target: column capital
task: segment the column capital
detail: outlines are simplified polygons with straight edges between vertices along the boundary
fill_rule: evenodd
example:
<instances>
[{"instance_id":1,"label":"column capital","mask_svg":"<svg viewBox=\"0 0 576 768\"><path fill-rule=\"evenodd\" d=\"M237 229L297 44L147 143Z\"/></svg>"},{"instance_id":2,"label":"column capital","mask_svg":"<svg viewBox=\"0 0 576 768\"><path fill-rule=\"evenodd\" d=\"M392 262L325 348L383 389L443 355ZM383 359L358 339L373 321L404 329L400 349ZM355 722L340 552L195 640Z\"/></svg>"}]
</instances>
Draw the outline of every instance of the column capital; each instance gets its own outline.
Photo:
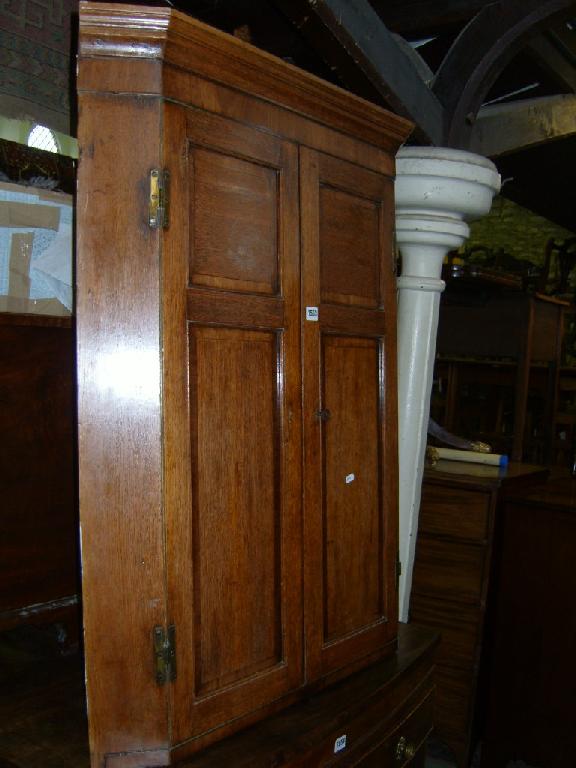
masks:
<instances>
[{"instance_id":1,"label":"column capital","mask_svg":"<svg viewBox=\"0 0 576 768\"><path fill-rule=\"evenodd\" d=\"M402 147L396 155L396 176L395 193L397 214L416 213L430 215L442 215L469 220L485 215L490 209L493 197L500 189L500 177L494 164L488 159L466 151L435 147Z\"/></svg>"}]
</instances>

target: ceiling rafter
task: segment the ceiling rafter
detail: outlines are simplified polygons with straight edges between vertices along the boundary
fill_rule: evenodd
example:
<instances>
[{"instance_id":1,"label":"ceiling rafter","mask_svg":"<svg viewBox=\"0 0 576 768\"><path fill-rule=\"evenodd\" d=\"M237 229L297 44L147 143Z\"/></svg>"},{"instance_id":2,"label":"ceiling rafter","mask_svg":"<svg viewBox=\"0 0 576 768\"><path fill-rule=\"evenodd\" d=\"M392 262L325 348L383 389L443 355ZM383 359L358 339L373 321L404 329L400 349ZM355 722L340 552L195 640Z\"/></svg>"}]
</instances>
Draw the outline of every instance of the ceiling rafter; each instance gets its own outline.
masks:
<instances>
[{"instance_id":1,"label":"ceiling rafter","mask_svg":"<svg viewBox=\"0 0 576 768\"><path fill-rule=\"evenodd\" d=\"M529 41L528 47L532 56L536 59L539 65L553 76L561 86L572 92L576 92L576 69L574 65L574 54L567 55L563 47L557 43L554 37L547 32L542 32Z\"/></svg>"}]
</instances>

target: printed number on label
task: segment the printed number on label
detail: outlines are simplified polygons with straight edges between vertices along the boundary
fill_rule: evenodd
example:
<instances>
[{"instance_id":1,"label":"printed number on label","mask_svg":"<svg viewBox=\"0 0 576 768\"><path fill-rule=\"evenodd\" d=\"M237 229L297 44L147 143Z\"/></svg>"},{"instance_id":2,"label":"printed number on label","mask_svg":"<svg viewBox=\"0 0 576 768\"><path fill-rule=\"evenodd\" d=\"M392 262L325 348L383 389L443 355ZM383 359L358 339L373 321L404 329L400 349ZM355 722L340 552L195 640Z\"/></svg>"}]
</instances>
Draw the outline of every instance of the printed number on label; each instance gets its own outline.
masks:
<instances>
[{"instance_id":1,"label":"printed number on label","mask_svg":"<svg viewBox=\"0 0 576 768\"><path fill-rule=\"evenodd\" d=\"M310 306L306 308L306 320L316 322L318 321L319 312L318 311L318 307Z\"/></svg>"}]
</instances>

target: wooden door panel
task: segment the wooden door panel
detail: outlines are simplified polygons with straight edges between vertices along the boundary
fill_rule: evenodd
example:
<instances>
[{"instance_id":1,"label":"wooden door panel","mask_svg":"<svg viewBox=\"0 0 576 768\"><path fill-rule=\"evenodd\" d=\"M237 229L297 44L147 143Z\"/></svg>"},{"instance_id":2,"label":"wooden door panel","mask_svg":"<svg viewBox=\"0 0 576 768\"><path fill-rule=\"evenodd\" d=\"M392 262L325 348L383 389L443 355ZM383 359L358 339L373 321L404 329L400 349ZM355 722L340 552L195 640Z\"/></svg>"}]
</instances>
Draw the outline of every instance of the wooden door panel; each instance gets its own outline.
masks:
<instances>
[{"instance_id":1,"label":"wooden door panel","mask_svg":"<svg viewBox=\"0 0 576 768\"><path fill-rule=\"evenodd\" d=\"M383 616L382 583L382 541L379 480L379 346L377 340L325 335L323 339L322 372L323 404L330 416L322 425L325 487L323 515L325 576L324 580L325 596L324 636L328 643L367 627Z\"/></svg>"},{"instance_id":2,"label":"wooden door panel","mask_svg":"<svg viewBox=\"0 0 576 768\"><path fill-rule=\"evenodd\" d=\"M174 317L180 339L179 366L167 370L167 422L188 425L173 434L180 463L166 463L166 487L175 489L184 481L190 493L175 490L173 507L167 510L168 542L168 586L170 614L177 629L178 677L173 686L174 743L196 739L199 745L214 739L213 728L234 720L239 728L244 717L302 684L300 333L299 329L298 156L294 146L243 125L175 106L167 106L167 144L173 188L185 204L178 206L179 226L167 231L165 266L182 296L183 309ZM169 316L178 304L171 299L163 307ZM169 393L179 389L180 395L170 402Z\"/></svg>"},{"instance_id":3,"label":"wooden door panel","mask_svg":"<svg viewBox=\"0 0 576 768\"><path fill-rule=\"evenodd\" d=\"M193 520L195 546L193 551L195 624L199 628L195 651L196 693L202 695L281 663L280 576L279 465L281 435L277 425L276 378L278 345L275 333L232 330L227 328L191 328L190 378L194 383L191 405Z\"/></svg>"},{"instance_id":4,"label":"wooden door panel","mask_svg":"<svg viewBox=\"0 0 576 768\"><path fill-rule=\"evenodd\" d=\"M191 159L194 169L190 217L191 222L190 275L193 284L263 293L276 293L278 277L277 249L278 173L277 168L261 166L256 162L193 146Z\"/></svg>"},{"instance_id":5,"label":"wooden door panel","mask_svg":"<svg viewBox=\"0 0 576 768\"><path fill-rule=\"evenodd\" d=\"M308 679L325 676L374 655L390 652L396 632L397 479L395 337L395 285L392 254L386 250L393 212L391 180L372 171L308 149L301 149L302 275L304 306L318 308L316 323L304 319L303 334L305 561L306 651ZM357 221L361 223L358 239L354 236Z\"/></svg>"},{"instance_id":6,"label":"wooden door panel","mask_svg":"<svg viewBox=\"0 0 576 768\"><path fill-rule=\"evenodd\" d=\"M362 305L375 308L380 304L379 287L379 205L373 201L324 185L320 190L320 257L322 300L328 302Z\"/></svg>"},{"instance_id":7,"label":"wooden door panel","mask_svg":"<svg viewBox=\"0 0 576 768\"><path fill-rule=\"evenodd\" d=\"M319 155L321 164L319 182L319 241L321 298L323 302L374 308L382 307L384 286L382 268L389 255L383 253L384 244L388 242L389 233L386 229L390 200L390 180L378 173L326 155Z\"/></svg>"},{"instance_id":8,"label":"wooden door panel","mask_svg":"<svg viewBox=\"0 0 576 768\"><path fill-rule=\"evenodd\" d=\"M280 289L279 268L281 225L280 217L285 202L282 198L286 190L283 155L288 145L271 136L247 126L196 110L189 110L187 118L189 141L187 148L190 196L189 228L190 238L190 285L208 286L231 291L264 294L277 294Z\"/></svg>"}]
</instances>

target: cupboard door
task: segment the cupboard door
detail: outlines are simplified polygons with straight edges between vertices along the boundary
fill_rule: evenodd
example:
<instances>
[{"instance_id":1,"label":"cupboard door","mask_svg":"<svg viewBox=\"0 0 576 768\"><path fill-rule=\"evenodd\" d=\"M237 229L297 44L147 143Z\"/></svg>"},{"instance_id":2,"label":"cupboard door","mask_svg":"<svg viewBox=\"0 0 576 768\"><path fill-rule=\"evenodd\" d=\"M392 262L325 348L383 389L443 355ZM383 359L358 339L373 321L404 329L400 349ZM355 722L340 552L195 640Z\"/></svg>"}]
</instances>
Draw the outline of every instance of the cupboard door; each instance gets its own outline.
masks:
<instances>
[{"instance_id":1,"label":"cupboard door","mask_svg":"<svg viewBox=\"0 0 576 768\"><path fill-rule=\"evenodd\" d=\"M260 708L302 684L301 525L301 435L297 149L293 145L244 125L206 113L167 106L165 127L166 161L171 175L172 218L164 240L165 299L164 314L170 346L165 355L165 484L167 496L167 555L170 622L176 625L178 675L173 687L173 740L179 743Z\"/></svg>"},{"instance_id":2,"label":"cupboard door","mask_svg":"<svg viewBox=\"0 0 576 768\"><path fill-rule=\"evenodd\" d=\"M396 636L397 610L395 569L397 546L397 504L395 325L395 279L390 241L393 210L392 180L370 170L317 152L301 149L303 328L305 563L305 610L307 675L310 680L329 674L371 655L385 652Z\"/></svg>"}]
</instances>

